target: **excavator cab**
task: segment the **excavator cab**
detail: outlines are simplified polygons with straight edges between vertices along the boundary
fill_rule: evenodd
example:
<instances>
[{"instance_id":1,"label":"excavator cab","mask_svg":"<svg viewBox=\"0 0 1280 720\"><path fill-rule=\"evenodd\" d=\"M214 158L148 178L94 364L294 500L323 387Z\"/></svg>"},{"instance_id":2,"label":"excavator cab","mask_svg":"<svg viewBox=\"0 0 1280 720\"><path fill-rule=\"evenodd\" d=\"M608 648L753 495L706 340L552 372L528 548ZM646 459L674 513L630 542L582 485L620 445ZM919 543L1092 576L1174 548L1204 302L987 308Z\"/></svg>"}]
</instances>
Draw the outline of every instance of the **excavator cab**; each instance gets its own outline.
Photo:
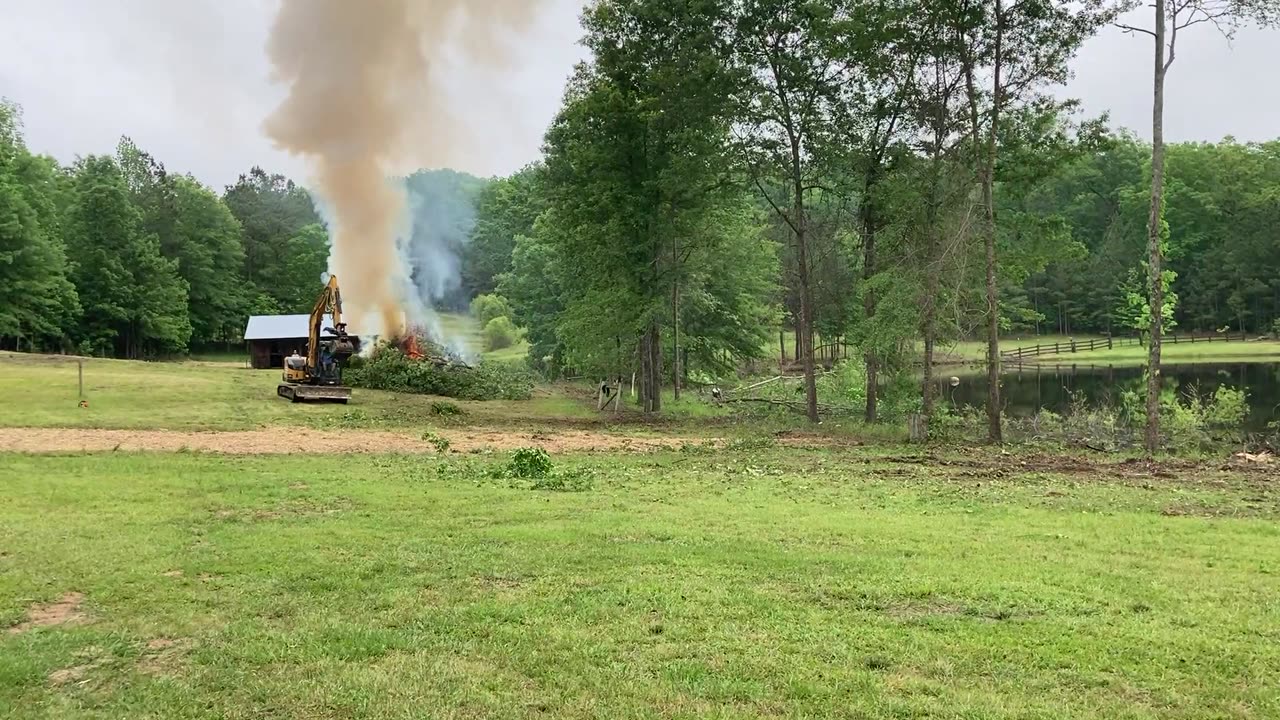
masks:
<instances>
[{"instance_id":1,"label":"excavator cab","mask_svg":"<svg viewBox=\"0 0 1280 720\"><path fill-rule=\"evenodd\" d=\"M346 325L341 319L341 297L336 276L330 276L309 317L308 341L305 357L296 353L284 359L282 382L278 386L278 395L294 402L313 400L325 400L345 403L351 398L351 389L342 384L342 368L355 352L355 344L347 334ZM321 338L321 327L326 314L332 314L335 327L323 329L330 337Z\"/></svg>"}]
</instances>

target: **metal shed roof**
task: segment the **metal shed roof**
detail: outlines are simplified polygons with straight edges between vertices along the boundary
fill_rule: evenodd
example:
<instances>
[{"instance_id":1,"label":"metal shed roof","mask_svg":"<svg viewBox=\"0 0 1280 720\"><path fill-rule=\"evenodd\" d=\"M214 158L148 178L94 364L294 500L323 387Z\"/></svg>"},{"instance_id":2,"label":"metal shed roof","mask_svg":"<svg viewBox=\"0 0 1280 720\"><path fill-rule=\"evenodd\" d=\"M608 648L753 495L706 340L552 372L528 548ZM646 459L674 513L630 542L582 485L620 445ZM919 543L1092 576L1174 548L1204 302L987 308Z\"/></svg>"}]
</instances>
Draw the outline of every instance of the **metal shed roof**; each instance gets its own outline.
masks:
<instances>
[{"instance_id":1,"label":"metal shed roof","mask_svg":"<svg viewBox=\"0 0 1280 720\"><path fill-rule=\"evenodd\" d=\"M307 338L309 314L292 314L290 315L262 315L249 317L244 334L244 340L263 340ZM331 338L332 334L323 332L323 327L332 327L333 323L332 316L326 313L322 327L322 336ZM349 335L359 335L348 326Z\"/></svg>"}]
</instances>

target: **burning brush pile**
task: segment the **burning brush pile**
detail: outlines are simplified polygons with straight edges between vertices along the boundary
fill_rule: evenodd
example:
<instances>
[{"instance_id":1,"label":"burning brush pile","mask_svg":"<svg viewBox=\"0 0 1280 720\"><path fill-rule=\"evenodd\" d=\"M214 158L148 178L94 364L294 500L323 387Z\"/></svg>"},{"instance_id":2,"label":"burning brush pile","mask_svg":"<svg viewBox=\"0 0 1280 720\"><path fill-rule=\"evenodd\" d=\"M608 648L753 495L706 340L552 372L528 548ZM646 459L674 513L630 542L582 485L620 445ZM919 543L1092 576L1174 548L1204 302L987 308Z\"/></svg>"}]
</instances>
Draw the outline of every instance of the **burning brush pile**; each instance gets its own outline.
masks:
<instances>
[{"instance_id":1,"label":"burning brush pile","mask_svg":"<svg viewBox=\"0 0 1280 720\"><path fill-rule=\"evenodd\" d=\"M395 347L411 361L428 362L439 367L452 366L471 367L459 354L434 341L424 327L418 326L409 328L403 336L390 342L389 345Z\"/></svg>"},{"instance_id":2,"label":"burning brush pile","mask_svg":"<svg viewBox=\"0 0 1280 720\"><path fill-rule=\"evenodd\" d=\"M433 395L468 400L517 400L530 398L533 386L533 375L522 366L504 363L488 363L468 364L463 358L432 339L422 328L413 328L401 338L378 343L367 357L355 358L344 374L344 379L352 386L406 393Z\"/></svg>"}]
</instances>

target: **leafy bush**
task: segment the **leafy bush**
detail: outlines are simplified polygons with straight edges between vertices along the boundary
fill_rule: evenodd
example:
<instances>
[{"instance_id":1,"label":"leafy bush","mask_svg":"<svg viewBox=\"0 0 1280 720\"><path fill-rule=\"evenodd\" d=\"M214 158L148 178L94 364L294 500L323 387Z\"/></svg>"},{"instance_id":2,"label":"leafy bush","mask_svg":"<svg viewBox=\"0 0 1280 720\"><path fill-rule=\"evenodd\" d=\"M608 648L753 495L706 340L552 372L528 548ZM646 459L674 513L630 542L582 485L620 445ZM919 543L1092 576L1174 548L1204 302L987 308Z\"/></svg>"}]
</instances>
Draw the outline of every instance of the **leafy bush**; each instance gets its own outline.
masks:
<instances>
[{"instance_id":1,"label":"leafy bush","mask_svg":"<svg viewBox=\"0 0 1280 720\"><path fill-rule=\"evenodd\" d=\"M830 413L861 416L866 402L866 378L864 361L852 357L836 364L832 371L817 378L816 383L819 404L825 406ZM886 422L902 421L911 413L918 412L921 404L919 381L911 367L895 372L882 371L880 388L877 396L879 420ZM778 401L801 403L805 400L803 383L793 382L776 382L762 387L755 391L759 396Z\"/></svg>"},{"instance_id":2,"label":"leafy bush","mask_svg":"<svg viewBox=\"0 0 1280 720\"><path fill-rule=\"evenodd\" d=\"M508 317L512 314L510 306L506 299L496 294L482 294L473 299L470 305L470 312L479 322L482 327L487 325L492 320L499 317Z\"/></svg>"},{"instance_id":3,"label":"leafy bush","mask_svg":"<svg viewBox=\"0 0 1280 720\"><path fill-rule=\"evenodd\" d=\"M511 476L524 479L539 478L545 478L551 474L553 469L552 461L546 451L540 448L529 447L517 449L513 454L507 466L507 471Z\"/></svg>"},{"instance_id":4,"label":"leafy bush","mask_svg":"<svg viewBox=\"0 0 1280 720\"><path fill-rule=\"evenodd\" d=\"M442 454L447 453L451 445L450 441L446 438L442 437L432 431L427 431L422 434L422 439L427 442L431 443L437 452Z\"/></svg>"},{"instance_id":5,"label":"leafy bush","mask_svg":"<svg viewBox=\"0 0 1280 720\"><path fill-rule=\"evenodd\" d=\"M1203 408L1205 423L1208 427L1234 430L1242 427L1247 417L1249 411L1246 391L1233 388L1224 385L1218 387Z\"/></svg>"},{"instance_id":6,"label":"leafy bush","mask_svg":"<svg viewBox=\"0 0 1280 720\"><path fill-rule=\"evenodd\" d=\"M959 442L979 439L985 436L987 420L984 409L972 406L953 407L944 405L935 410L929 426L929 440L935 441Z\"/></svg>"},{"instance_id":7,"label":"leafy bush","mask_svg":"<svg viewBox=\"0 0 1280 720\"><path fill-rule=\"evenodd\" d=\"M426 361L415 361L408 358L396 347L385 344L375 349L370 357L343 370L346 383L356 387L441 396L469 400L527 400L532 394L533 379L529 371L516 365L499 363L482 363L471 367L463 365L439 365Z\"/></svg>"},{"instance_id":8,"label":"leafy bush","mask_svg":"<svg viewBox=\"0 0 1280 720\"><path fill-rule=\"evenodd\" d=\"M549 455L541 448L530 447L515 450L509 461L495 473L495 477L512 479L511 487L535 490L566 492L582 492L592 489L594 483L591 471L586 469L556 470Z\"/></svg>"},{"instance_id":9,"label":"leafy bush","mask_svg":"<svg viewBox=\"0 0 1280 720\"><path fill-rule=\"evenodd\" d=\"M432 414L439 417L455 417L463 414L462 409L455 404L448 402L440 401L436 401L431 403L430 409Z\"/></svg>"},{"instance_id":10,"label":"leafy bush","mask_svg":"<svg viewBox=\"0 0 1280 720\"><path fill-rule=\"evenodd\" d=\"M484 346L487 351L499 350L514 345L519 335L518 330L512 321L506 316L500 316L491 319L485 324L483 330Z\"/></svg>"}]
</instances>

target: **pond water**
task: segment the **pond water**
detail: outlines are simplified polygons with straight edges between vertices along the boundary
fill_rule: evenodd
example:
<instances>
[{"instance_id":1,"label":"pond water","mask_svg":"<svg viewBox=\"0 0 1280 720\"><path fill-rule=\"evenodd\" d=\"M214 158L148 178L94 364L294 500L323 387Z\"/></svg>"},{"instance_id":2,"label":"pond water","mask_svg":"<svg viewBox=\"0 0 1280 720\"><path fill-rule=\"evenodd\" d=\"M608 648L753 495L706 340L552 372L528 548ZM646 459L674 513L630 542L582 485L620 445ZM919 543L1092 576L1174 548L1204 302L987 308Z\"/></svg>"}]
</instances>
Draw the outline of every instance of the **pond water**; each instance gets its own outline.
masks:
<instances>
[{"instance_id":1,"label":"pond water","mask_svg":"<svg viewBox=\"0 0 1280 720\"><path fill-rule=\"evenodd\" d=\"M1002 400L1008 414L1017 417L1031 417L1042 407L1061 414L1068 410L1074 396L1082 396L1090 406L1112 406L1118 404L1121 391L1131 390L1143 391L1143 368L1139 366L1071 365L1026 365L1006 368L1002 378ZM1280 418L1280 363L1205 363L1165 365L1163 369L1164 385L1181 393L1195 393L1207 396L1221 385L1246 389L1250 409L1244 429L1251 432L1265 430L1268 423ZM983 406L986 401L986 375L959 375L960 384L953 388L948 385L949 372L943 371L939 383L940 397L947 398L955 405Z\"/></svg>"}]
</instances>

